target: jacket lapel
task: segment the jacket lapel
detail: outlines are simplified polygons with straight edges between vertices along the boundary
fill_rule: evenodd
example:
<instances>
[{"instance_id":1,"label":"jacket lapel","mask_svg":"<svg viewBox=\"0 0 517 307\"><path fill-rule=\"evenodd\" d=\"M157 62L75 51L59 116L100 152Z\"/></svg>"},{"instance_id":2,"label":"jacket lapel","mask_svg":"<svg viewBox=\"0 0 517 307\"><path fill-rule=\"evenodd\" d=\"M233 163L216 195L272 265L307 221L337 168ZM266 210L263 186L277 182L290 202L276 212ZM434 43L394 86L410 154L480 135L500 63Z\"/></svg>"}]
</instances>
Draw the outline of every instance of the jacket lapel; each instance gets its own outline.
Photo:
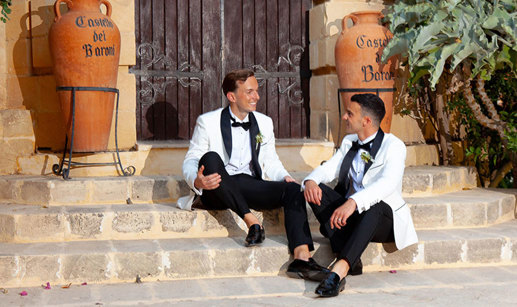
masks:
<instances>
[{"instance_id":1,"label":"jacket lapel","mask_svg":"<svg viewBox=\"0 0 517 307\"><path fill-rule=\"evenodd\" d=\"M261 178L262 176L262 172L260 166L258 162L258 157L260 150L260 142L257 147L256 138L260 131L259 132L259 127L255 117L253 113L251 113L253 112L249 113L249 120L251 124L250 131L250 141L251 147L252 163L254 170L254 172L257 178Z\"/></svg>"},{"instance_id":2,"label":"jacket lapel","mask_svg":"<svg viewBox=\"0 0 517 307\"><path fill-rule=\"evenodd\" d=\"M354 158L357 153L357 150L353 150L352 146L351 146L343 159L339 173L338 179L338 183L334 189L336 191L342 195L344 196L347 194L349 186L349 178L348 174Z\"/></svg>"},{"instance_id":3,"label":"jacket lapel","mask_svg":"<svg viewBox=\"0 0 517 307\"><path fill-rule=\"evenodd\" d=\"M232 149L232 140L230 119L229 106L225 108L224 108L221 114L220 125L223 140L225 149L229 158L231 157Z\"/></svg>"},{"instance_id":4,"label":"jacket lapel","mask_svg":"<svg viewBox=\"0 0 517 307\"><path fill-rule=\"evenodd\" d=\"M364 178L364 176L371 166L372 165L376 155L380 148L384 137L384 133L380 127L374 140L370 151L370 156L373 158L367 163L366 163L363 175Z\"/></svg>"}]
</instances>

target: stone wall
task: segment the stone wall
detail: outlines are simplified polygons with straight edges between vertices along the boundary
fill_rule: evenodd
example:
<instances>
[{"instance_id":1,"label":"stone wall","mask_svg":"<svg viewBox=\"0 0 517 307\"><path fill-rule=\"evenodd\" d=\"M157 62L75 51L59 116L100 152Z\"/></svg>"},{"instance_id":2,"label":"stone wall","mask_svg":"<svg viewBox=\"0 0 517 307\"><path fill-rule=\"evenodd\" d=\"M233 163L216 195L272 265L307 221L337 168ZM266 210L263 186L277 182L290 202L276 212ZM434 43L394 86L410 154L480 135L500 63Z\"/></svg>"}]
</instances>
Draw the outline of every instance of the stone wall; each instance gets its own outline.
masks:
<instances>
[{"instance_id":1,"label":"stone wall","mask_svg":"<svg viewBox=\"0 0 517 307\"><path fill-rule=\"evenodd\" d=\"M314 139L326 139L337 143L340 120L338 111L337 92L339 85L335 69L334 48L338 37L342 29L341 25L343 17L353 12L368 10L384 11L386 5L389 5L389 1L373 0L337 0L319 1L315 0L309 14L310 68L313 73L310 84L310 100L311 118L310 137ZM395 113L393 117L391 132L396 135L408 144L414 144L425 143L424 137L417 122L409 117L403 117L398 114L400 108L395 98L394 105ZM343 137L343 130L339 138Z\"/></svg>"},{"instance_id":2,"label":"stone wall","mask_svg":"<svg viewBox=\"0 0 517 307\"><path fill-rule=\"evenodd\" d=\"M0 174L11 174L17 172L16 158L33 154L38 149L62 150L64 144L65 132L60 108L56 93L48 42L48 32L54 19L53 6L56 0L15 0L12 5L12 12L9 16L10 20L4 25L0 25L0 115ZM136 145L136 120L135 116L136 102L136 88L135 77L127 71L129 67L135 64L134 9L134 0L110 0L113 7L113 18L121 33L121 55L117 86L120 90L119 123L119 147L126 150ZM114 149L114 119L108 149ZM61 12L67 12L63 3Z\"/></svg>"}]
</instances>

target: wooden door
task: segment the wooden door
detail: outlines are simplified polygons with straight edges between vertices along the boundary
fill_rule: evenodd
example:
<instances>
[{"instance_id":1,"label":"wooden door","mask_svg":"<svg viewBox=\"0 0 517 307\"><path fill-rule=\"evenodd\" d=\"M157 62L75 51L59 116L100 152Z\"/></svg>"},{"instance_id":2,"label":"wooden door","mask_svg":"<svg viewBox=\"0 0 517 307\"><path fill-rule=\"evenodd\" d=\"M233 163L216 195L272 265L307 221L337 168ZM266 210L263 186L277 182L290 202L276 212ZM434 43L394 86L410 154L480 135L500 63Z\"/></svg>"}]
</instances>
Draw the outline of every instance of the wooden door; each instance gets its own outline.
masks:
<instances>
[{"instance_id":1,"label":"wooden door","mask_svg":"<svg viewBox=\"0 0 517 307\"><path fill-rule=\"evenodd\" d=\"M139 140L162 140L187 139L191 137L197 116L227 104L220 87L225 74L233 69L246 68L254 70L259 83L260 100L257 110L273 118L276 136L280 138L299 138L309 136L309 81L310 75L308 53L308 10L312 5L310 0L135 0L135 20L136 28L137 64L129 70L137 76L137 134Z\"/></svg>"}]
</instances>

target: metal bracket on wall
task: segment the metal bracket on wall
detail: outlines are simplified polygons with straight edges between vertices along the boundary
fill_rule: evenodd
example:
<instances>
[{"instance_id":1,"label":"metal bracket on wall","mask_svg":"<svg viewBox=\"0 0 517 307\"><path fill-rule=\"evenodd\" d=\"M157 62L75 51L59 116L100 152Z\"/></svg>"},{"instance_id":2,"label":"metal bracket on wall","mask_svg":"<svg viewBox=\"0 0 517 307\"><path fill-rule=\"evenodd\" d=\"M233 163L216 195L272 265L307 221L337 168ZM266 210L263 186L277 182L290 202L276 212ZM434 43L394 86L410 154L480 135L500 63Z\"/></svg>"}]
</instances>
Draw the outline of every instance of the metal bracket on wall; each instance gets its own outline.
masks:
<instances>
[{"instance_id":1,"label":"metal bracket on wall","mask_svg":"<svg viewBox=\"0 0 517 307\"><path fill-rule=\"evenodd\" d=\"M128 166L127 168L123 168L120 157L118 145L118 119L119 97L119 90L115 88L95 87L57 87L56 91L71 91L72 109L72 127L71 132L69 154L68 161L66 160L66 156L68 144L68 134L65 138L65 143L63 156L59 164L53 164L52 170L55 175L61 175L65 180L70 179L69 174L72 166L86 167L89 166L118 166L123 176L131 176L135 174L136 170L134 166ZM74 139L75 119L75 95L77 91L96 91L116 93L117 98L116 103L115 130L115 143L117 160L115 162L99 163L73 162L72 160ZM68 168L64 168L64 164L67 164Z\"/></svg>"},{"instance_id":2,"label":"metal bracket on wall","mask_svg":"<svg viewBox=\"0 0 517 307\"><path fill-rule=\"evenodd\" d=\"M338 112L339 116L338 121L339 125L338 132L338 139L337 137L338 142L341 138L341 125L340 121L342 116L341 107L341 97L340 93L361 93L368 92L375 93L378 97L380 92L395 92L397 88L338 88L337 92L338 100ZM335 148L338 149L340 146L339 142L338 143Z\"/></svg>"}]
</instances>

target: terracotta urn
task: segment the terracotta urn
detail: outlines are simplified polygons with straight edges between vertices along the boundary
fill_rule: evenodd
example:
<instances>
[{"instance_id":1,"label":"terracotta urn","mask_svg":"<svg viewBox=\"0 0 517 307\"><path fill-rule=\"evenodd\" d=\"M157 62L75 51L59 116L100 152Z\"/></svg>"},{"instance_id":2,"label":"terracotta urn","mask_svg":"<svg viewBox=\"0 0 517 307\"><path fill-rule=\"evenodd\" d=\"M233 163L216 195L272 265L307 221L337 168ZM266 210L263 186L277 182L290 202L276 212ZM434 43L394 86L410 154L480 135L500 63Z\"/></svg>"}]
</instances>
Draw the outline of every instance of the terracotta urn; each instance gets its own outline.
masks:
<instances>
[{"instance_id":1,"label":"terracotta urn","mask_svg":"<svg viewBox=\"0 0 517 307\"><path fill-rule=\"evenodd\" d=\"M54 5L55 19L49 33L49 41L54 73L57 87L93 87L116 88L120 51L120 33L116 25L111 18L112 7L107 0L57 0ZM73 152L88 152L103 151L107 149L113 114L115 93L96 91L75 91L75 122ZM58 90L58 96L61 104L68 135L70 139L72 126L72 107L71 90ZM69 10L63 14L59 13L61 3L65 3ZM106 6L106 15L101 12L101 5Z\"/></svg>"},{"instance_id":2,"label":"terracotta urn","mask_svg":"<svg viewBox=\"0 0 517 307\"><path fill-rule=\"evenodd\" d=\"M369 93L378 94L380 98L384 101L386 110L386 115L381 124L381 128L386 132L390 132L393 108L394 83L397 62L397 58L393 57L385 64L381 63L381 57L384 48L393 36L391 32L385 27L379 24L379 20L383 17L381 13L376 11L365 11L353 13L344 17L342 21L342 31L336 43L335 50L335 59L340 88L349 89L350 92L341 93L341 101L345 104L349 102L351 97L355 94L362 93Z\"/></svg>"}]
</instances>

